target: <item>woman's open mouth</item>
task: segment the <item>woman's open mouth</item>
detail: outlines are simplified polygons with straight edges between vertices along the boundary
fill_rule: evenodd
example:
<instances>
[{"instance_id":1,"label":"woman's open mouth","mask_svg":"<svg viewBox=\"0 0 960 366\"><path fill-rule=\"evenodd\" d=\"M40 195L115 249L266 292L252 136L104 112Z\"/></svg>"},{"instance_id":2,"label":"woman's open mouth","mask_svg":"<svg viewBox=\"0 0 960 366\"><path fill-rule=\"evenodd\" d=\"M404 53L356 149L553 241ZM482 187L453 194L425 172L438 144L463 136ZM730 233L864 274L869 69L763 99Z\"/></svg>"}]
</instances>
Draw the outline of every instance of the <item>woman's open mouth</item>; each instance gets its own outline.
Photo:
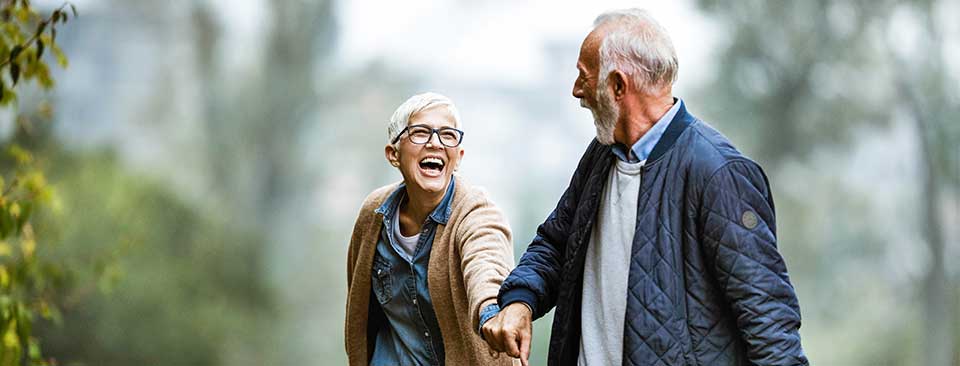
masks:
<instances>
[{"instance_id":1,"label":"woman's open mouth","mask_svg":"<svg viewBox=\"0 0 960 366\"><path fill-rule=\"evenodd\" d=\"M420 161L419 166L420 169L423 174L428 177L437 177L441 176L444 168L445 164L441 159L434 157L426 157Z\"/></svg>"}]
</instances>

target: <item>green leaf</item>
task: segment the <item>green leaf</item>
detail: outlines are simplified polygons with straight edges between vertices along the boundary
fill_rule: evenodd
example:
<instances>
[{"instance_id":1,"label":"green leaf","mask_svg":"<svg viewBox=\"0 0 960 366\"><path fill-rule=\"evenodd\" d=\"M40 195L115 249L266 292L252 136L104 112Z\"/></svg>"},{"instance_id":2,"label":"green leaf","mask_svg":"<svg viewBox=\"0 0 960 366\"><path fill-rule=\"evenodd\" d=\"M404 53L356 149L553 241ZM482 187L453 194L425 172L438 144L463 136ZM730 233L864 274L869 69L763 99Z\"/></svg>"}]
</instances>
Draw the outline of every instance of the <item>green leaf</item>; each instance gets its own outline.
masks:
<instances>
[{"instance_id":1,"label":"green leaf","mask_svg":"<svg viewBox=\"0 0 960 366\"><path fill-rule=\"evenodd\" d=\"M68 66L68 60L65 55L59 47L55 45L54 44L51 48L55 55L58 63L61 68L67 68Z\"/></svg>"},{"instance_id":2,"label":"green leaf","mask_svg":"<svg viewBox=\"0 0 960 366\"><path fill-rule=\"evenodd\" d=\"M75 18L78 17L78 13L74 4L72 3L68 4L70 5L72 12Z\"/></svg>"},{"instance_id":3,"label":"green leaf","mask_svg":"<svg viewBox=\"0 0 960 366\"><path fill-rule=\"evenodd\" d=\"M40 348L36 341L32 339L30 339L28 343L28 355L31 359L35 360L41 358L41 353Z\"/></svg>"},{"instance_id":4,"label":"green leaf","mask_svg":"<svg viewBox=\"0 0 960 366\"><path fill-rule=\"evenodd\" d=\"M32 213L33 209L33 203L29 201L24 201L26 202L22 202L20 214L16 217L16 225L19 232L29 219Z\"/></svg>"},{"instance_id":5,"label":"green leaf","mask_svg":"<svg viewBox=\"0 0 960 366\"><path fill-rule=\"evenodd\" d=\"M8 104L16 100L17 99L17 95L15 91L11 89L7 89L3 96L0 100L0 106L3 106Z\"/></svg>"},{"instance_id":6,"label":"green leaf","mask_svg":"<svg viewBox=\"0 0 960 366\"><path fill-rule=\"evenodd\" d=\"M36 69L35 69L37 81L43 89L51 89L54 85L54 80L50 76L49 69L45 63L36 63L35 65Z\"/></svg>"},{"instance_id":7,"label":"green leaf","mask_svg":"<svg viewBox=\"0 0 960 366\"><path fill-rule=\"evenodd\" d=\"M19 64L15 63L11 63L9 66L11 68L9 69L11 80L12 80L12 84L14 87L17 83L19 79L20 73L20 68Z\"/></svg>"},{"instance_id":8,"label":"green leaf","mask_svg":"<svg viewBox=\"0 0 960 366\"><path fill-rule=\"evenodd\" d=\"M39 37L45 29L48 23L44 21L39 24L37 29L35 33L35 37Z\"/></svg>"},{"instance_id":9,"label":"green leaf","mask_svg":"<svg viewBox=\"0 0 960 366\"><path fill-rule=\"evenodd\" d=\"M7 153L20 165L24 165L28 164L32 161L33 157L29 150L26 149L15 143L11 144L7 147ZM33 177L31 174L27 180L28 184Z\"/></svg>"},{"instance_id":10,"label":"green leaf","mask_svg":"<svg viewBox=\"0 0 960 366\"><path fill-rule=\"evenodd\" d=\"M19 348L20 344L19 338L17 335L17 324L16 320L12 320L14 321L9 322L8 326L3 335L2 340L4 346L8 348Z\"/></svg>"},{"instance_id":11,"label":"green leaf","mask_svg":"<svg viewBox=\"0 0 960 366\"><path fill-rule=\"evenodd\" d=\"M27 23L30 19L30 15L29 6L24 6L26 7L22 7L15 10L15 14L18 20L22 23Z\"/></svg>"},{"instance_id":12,"label":"green leaf","mask_svg":"<svg viewBox=\"0 0 960 366\"><path fill-rule=\"evenodd\" d=\"M16 59L19 55L23 49L23 47L19 45L15 45L10 52L9 61L12 65L16 63Z\"/></svg>"},{"instance_id":13,"label":"green leaf","mask_svg":"<svg viewBox=\"0 0 960 366\"><path fill-rule=\"evenodd\" d=\"M0 210L0 239L5 239L8 235L12 233L13 227L13 220L9 213L6 209L2 209L4 210Z\"/></svg>"}]
</instances>

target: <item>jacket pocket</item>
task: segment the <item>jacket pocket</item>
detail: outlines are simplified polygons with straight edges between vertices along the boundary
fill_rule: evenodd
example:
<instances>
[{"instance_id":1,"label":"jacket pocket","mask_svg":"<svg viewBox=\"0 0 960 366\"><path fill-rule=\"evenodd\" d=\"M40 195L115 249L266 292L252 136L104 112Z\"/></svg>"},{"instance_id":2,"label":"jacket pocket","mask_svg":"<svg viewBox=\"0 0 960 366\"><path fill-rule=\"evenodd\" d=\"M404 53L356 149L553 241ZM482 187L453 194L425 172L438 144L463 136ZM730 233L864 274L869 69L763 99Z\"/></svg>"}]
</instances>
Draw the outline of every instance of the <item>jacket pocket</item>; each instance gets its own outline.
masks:
<instances>
[{"instance_id":1,"label":"jacket pocket","mask_svg":"<svg viewBox=\"0 0 960 366\"><path fill-rule=\"evenodd\" d=\"M378 257L375 257L372 275L373 279L372 283L375 294L380 304L387 304L392 298L392 268L388 262Z\"/></svg>"}]
</instances>

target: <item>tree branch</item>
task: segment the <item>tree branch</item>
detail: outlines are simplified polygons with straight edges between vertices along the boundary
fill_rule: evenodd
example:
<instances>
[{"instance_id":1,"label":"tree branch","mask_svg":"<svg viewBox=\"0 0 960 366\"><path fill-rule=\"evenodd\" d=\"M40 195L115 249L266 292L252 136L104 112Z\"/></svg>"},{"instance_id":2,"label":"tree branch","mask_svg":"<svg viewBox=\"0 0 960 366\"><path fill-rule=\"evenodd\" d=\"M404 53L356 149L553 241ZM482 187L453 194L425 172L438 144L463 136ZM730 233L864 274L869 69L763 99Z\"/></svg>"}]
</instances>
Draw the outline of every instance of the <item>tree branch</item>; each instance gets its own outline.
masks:
<instances>
[{"instance_id":1,"label":"tree branch","mask_svg":"<svg viewBox=\"0 0 960 366\"><path fill-rule=\"evenodd\" d=\"M44 28L51 23L52 23L54 15L58 14L63 12L65 7L69 5L73 8L73 5L69 2L65 2L57 9L47 18L39 23ZM37 39L43 32L37 32L30 38L26 41L19 45L15 45L10 49L14 49L20 46L21 52L29 48ZM0 63L0 69L9 64L15 57L10 57Z\"/></svg>"}]
</instances>

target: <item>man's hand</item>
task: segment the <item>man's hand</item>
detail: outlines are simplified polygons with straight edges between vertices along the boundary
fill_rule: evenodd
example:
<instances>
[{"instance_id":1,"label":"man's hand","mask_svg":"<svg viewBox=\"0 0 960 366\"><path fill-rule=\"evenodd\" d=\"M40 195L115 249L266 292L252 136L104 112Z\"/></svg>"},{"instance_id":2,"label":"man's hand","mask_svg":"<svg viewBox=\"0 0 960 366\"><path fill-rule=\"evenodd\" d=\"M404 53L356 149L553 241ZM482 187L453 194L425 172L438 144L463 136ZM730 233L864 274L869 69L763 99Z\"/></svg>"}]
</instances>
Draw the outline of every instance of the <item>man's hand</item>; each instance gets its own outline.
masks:
<instances>
[{"instance_id":1,"label":"man's hand","mask_svg":"<svg viewBox=\"0 0 960 366\"><path fill-rule=\"evenodd\" d=\"M491 348L499 352L506 352L510 357L520 358L522 366L528 366L528 361L532 336L532 311L525 303L515 302L501 310L499 314L489 320L483 325L481 330L484 338Z\"/></svg>"}]
</instances>

